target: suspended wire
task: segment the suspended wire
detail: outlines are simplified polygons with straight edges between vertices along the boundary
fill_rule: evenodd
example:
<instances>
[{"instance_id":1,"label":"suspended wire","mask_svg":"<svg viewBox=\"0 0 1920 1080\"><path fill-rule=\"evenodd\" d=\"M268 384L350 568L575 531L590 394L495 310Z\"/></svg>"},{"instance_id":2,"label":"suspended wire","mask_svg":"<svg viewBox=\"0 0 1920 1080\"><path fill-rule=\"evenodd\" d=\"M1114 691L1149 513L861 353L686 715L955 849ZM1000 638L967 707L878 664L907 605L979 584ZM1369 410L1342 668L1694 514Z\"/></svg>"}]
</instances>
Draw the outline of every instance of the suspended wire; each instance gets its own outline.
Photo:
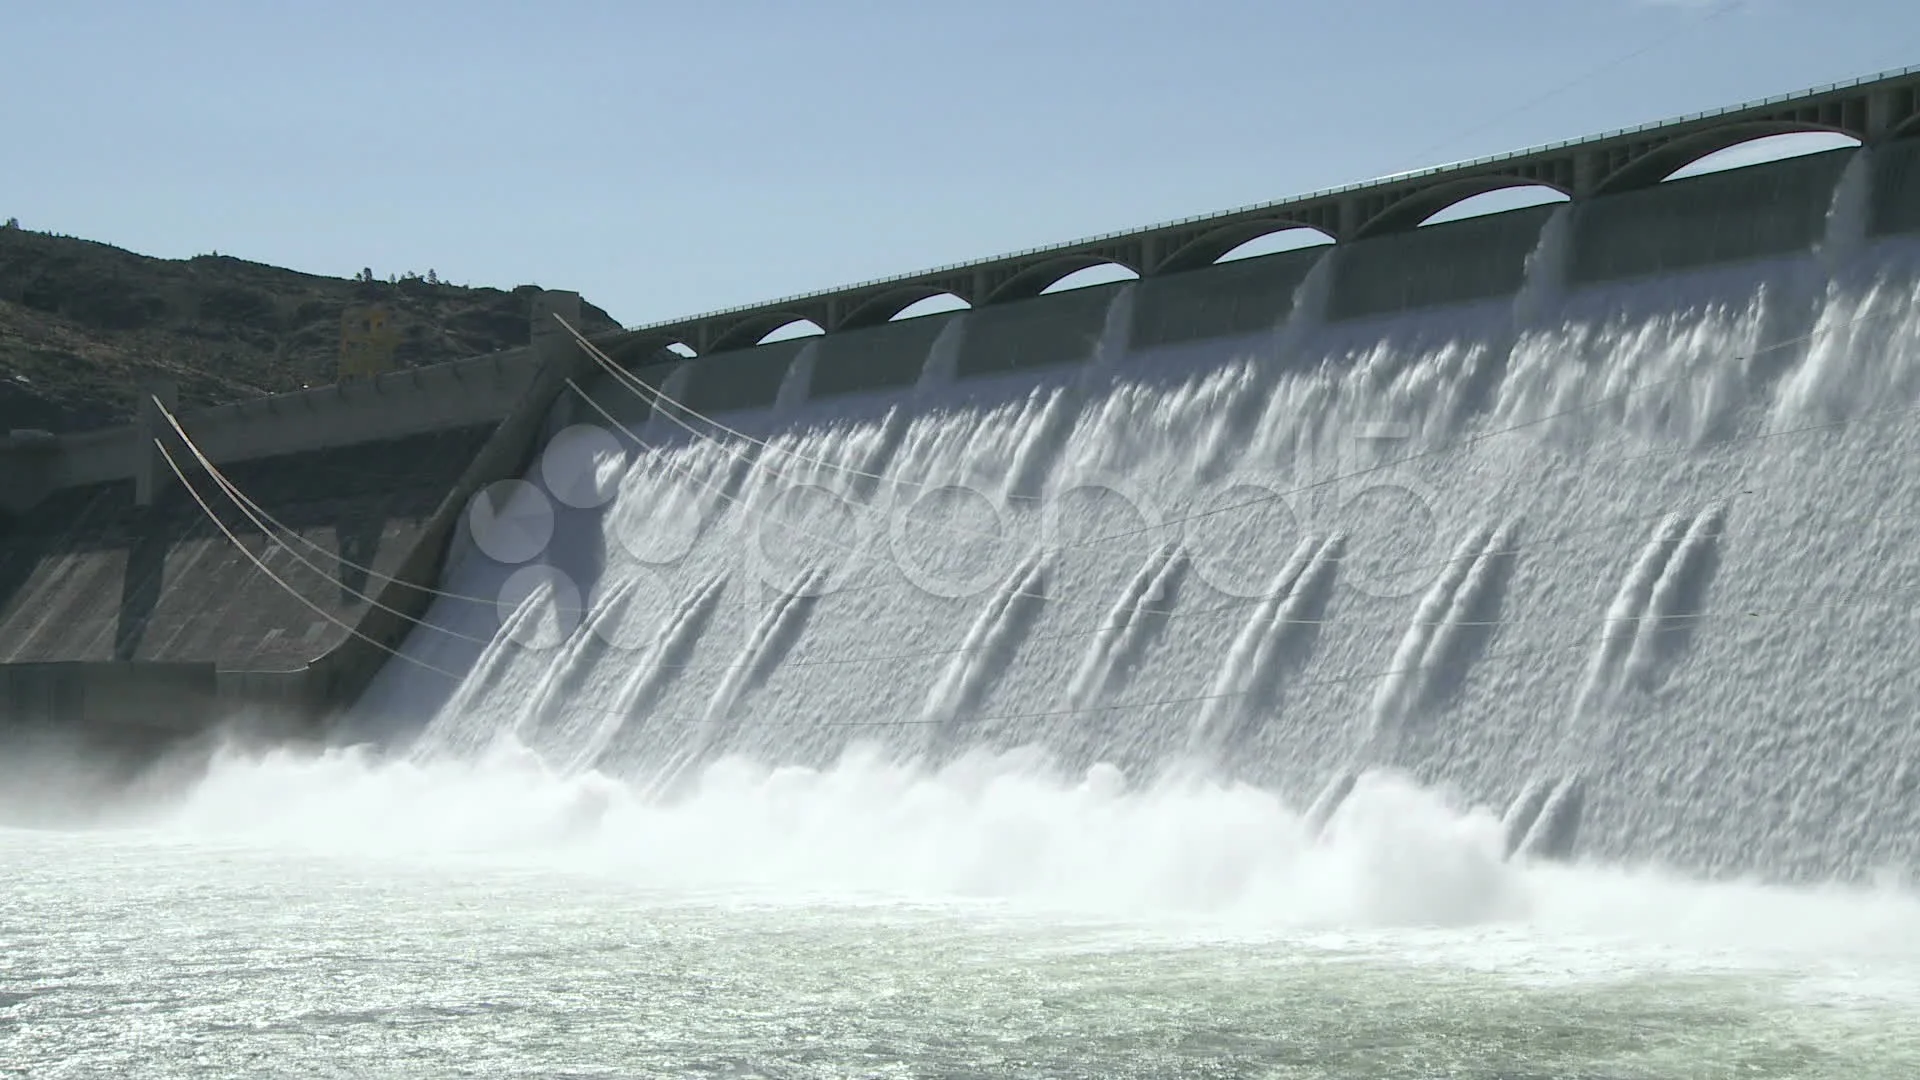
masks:
<instances>
[{"instance_id":1,"label":"suspended wire","mask_svg":"<svg viewBox=\"0 0 1920 1080\"><path fill-rule=\"evenodd\" d=\"M332 551L277 518L239 488L197 446L174 414L155 398L155 404L202 467L255 524L267 533L262 519L286 533L300 545L340 565L381 581L396 584L415 592L465 602L493 605L498 600L461 594L399 579ZM757 512L761 521L774 519L766 510L757 510L748 500L728 494L723 486L700 477L695 470L677 463L663 455L656 460L752 516ZM565 384L604 420L643 449L657 449L625 426L571 378ZM861 550L785 521L775 521L782 527L858 558ZM1424 569L1440 569L1458 560L1456 556L1360 578L1366 581L1402 576ZM1022 590L1017 594L1055 602L1107 606L1106 601L1088 601ZM894 584L889 581L876 581L863 585L842 585L833 591L839 593L881 588ZM1264 595L1246 599L1245 604L1263 603L1272 597ZM763 606L756 601L741 601L731 606ZM1144 558L1156 552L1117 553ZM1333 556L1328 562L1346 562L1349 556ZM981 533L996 540L1005 541L1003 536ZM313 569L310 561L299 559ZM394 610L374 602L384 610Z\"/></svg>"},{"instance_id":2,"label":"suspended wire","mask_svg":"<svg viewBox=\"0 0 1920 1080\"><path fill-rule=\"evenodd\" d=\"M1204 618L1234 613L1256 605L1288 599L1301 588L1297 582L1283 592L1238 599L1198 611L1135 606L1118 622L1106 622L1092 628L1046 635L1034 640L1058 640L1099 635L1126 627L1133 618L1159 616L1167 618ZM1419 569L1440 568L1463 562L1473 563L1564 543L1574 535L1610 531L1624 525L1664 518L1678 512L1671 509L1602 524L1585 530L1560 534L1556 539L1531 542L1466 554L1457 554L1421 566L1405 567L1386 573L1364 576L1359 580L1372 581L1401 576ZM1529 618L1494 620L1436 620L1424 623L1391 622L1363 623L1359 620L1309 619L1282 616L1275 619L1275 625L1368 625L1390 629L1420 625L1487 626L1538 623L1544 620ZM193 442L163 403L154 402L201 464L236 504L244 503L242 510L264 534L273 532L247 509L259 507L223 477ZM1895 407L1841 420L1718 440L1701 449L1711 450L1731 444L1835 427L1887 413L1911 413L1914 407ZM952 655L973 650L964 647L861 657L831 658L800 664L851 664ZM481 645L491 641L458 632L396 610L368 594L343 585L347 592L413 624L428 626L440 633ZM1004 595L1027 597L1055 603L1075 603L1112 609L1111 600L1087 601L1018 589ZM570 379L568 384L611 423L632 438L634 436ZM287 530L303 543L347 565L373 574L370 569L336 556L292 530ZM401 582L411 588L477 603L496 605L498 601L443 592ZM718 664L667 665L669 667L724 669L732 665ZM293 556L305 565L326 577L326 572L295 552ZM837 591L883 587L891 582L878 582L863 586L849 586ZM1318 561L1323 565L1347 560L1348 556L1329 556ZM1678 544L1687 538L1683 536L1656 539L1652 542ZM1723 530L1694 537L1698 539L1716 538L1733 531ZM798 530L823 542L852 551L824 537ZM744 500L734 499L721 492L721 496L750 509ZM285 526L266 514L267 520ZM376 575L391 581L386 575Z\"/></svg>"},{"instance_id":3,"label":"suspended wire","mask_svg":"<svg viewBox=\"0 0 1920 1080\"><path fill-rule=\"evenodd\" d=\"M1709 612L1608 617L1601 619L1603 628L1596 634L1567 643L1492 652L1482 659L1530 655L1582 647L1604 639L1623 625L1652 621L1668 629L1718 618L1753 618L1854 605L1854 600L1834 600L1825 602L1790 605L1772 609L1747 609L1737 612ZM170 466L202 510L237 548L277 585L331 623L388 654L460 683L468 677L429 664L372 638L312 602L269 568L222 522L186 476L164 444L154 440ZM1018 713L983 715L972 720L1014 719L1102 712L1201 702L1242 696L1249 691ZM985 645L923 650L867 657L832 657L787 662L783 669L927 658L940 658L980 651ZM1525 619L1374 623L1387 628L1405 628L1415 625L1466 627L1487 627L1523 624L1587 622L1587 617L1571 617L1553 620ZM1413 666L1347 674L1289 684L1298 687L1382 678L1413 673L1437 665L1419 664ZM1085 637L1127 627L1132 619L1146 613L1135 608L1125 622L1111 623L1089 630L1030 636L1029 642ZM750 662L750 657L723 663L650 664L650 670L731 670ZM944 721L908 720L843 722L801 721L808 726L913 726ZM1194 618L1247 607L1254 601L1240 601L1199 611L1163 610L1166 618ZM1342 620L1275 617L1272 624L1334 625ZM1452 558L1449 562L1478 562L1494 557L1492 551ZM1920 589L1920 584L1877 591L1875 597ZM585 703L570 703L570 707L605 713L619 712ZM1786 434L1829 428L1833 424L1819 424L1770 434ZM1719 536L1723 533L1697 534L1693 539L1702 540ZM680 722L706 722L680 716ZM1670 541L1661 538L1650 542L1678 542L1683 536ZM649 715L649 719L676 719ZM465 640L492 645L469 637ZM1910 412L1911 408L1891 411Z\"/></svg>"},{"instance_id":4,"label":"suspended wire","mask_svg":"<svg viewBox=\"0 0 1920 1080\"><path fill-rule=\"evenodd\" d=\"M1470 435L1424 450L1309 483L1283 492L1273 492L1131 529L1092 537L1043 549L1047 553L1097 545L1301 495L1463 449L1674 384L1702 380L1704 375L1684 373L1640 384L1566 409ZM869 472L798 454L741 432L689 408L628 373L557 313L554 317L586 352L622 386L644 388L643 400L673 419L659 404L663 402L753 446L863 478L887 479ZM1865 312L1843 321L1818 327L1807 333L1758 347L1735 359L1745 360L1810 340L1823 333L1870 320L1905 314L1905 312ZM999 543L1010 543L997 534L981 534ZM1128 553L1137 558L1145 553Z\"/></svg>"},{"instance_id":5,"label":"suspended wire","mask_svg":"<svg viewBox=\"0 0 1920 1080\"><path fill-rule=\"evenodd\" d=\"M326 621L383 652L458 683L464 679L464 675L445 670L394 649L341 619L294 588L251 551L214 511L190 481L162 440L155 438L153 442L174 474L208 518L220 531L262 574Z\"/></svg>"},{"instance_id":6,"label":"suspended wire","mask_svg":"<svg viewBox=\"0 0 1920 1080\"><path fill-rule=\"evenodd\" d=\"M278 519L233 483L197 446L174 415L156 397L153 401L198 462L237 506L264 533L272 532L262 521L270 523L306 548L343 567L357 571L372 579L398 585L422 594L459 601L490 605L497 603L497 598L474 597L412 582L389 575L330 550ZM695 470L661 458L664 464L725 501L739 506L750 515L756 509L746 500L728 494L723 486L700 477ZM571 378L566 382L586 403L643 449L655 449L616 420ZM776 522L789 530L857 557L860 550L787 522ZM343 588L382 609L420 624L420 620L404 614L342 583ZM843 586L835 591L839 592L887 587L891 582L875 582L862 586ZM326 572L289 549L297 560L326 576ZM763 606L755 601L741 601L726 606ZM1047 597L1058 602L1080 602L1061 597ZM760 520L769 520L772 516L761 510ZM464 636L444 629L440 632Z\"/></svg>"},{"instance_id":7,"label":"suspended wire","mask_svg":"<svg viewBox=\"0 0 1920 1080\"><path fill-rule=\"evenodd\" d=\"M497 599L467 596L424 585L398 579L328 550L270 514L235 485L197 449L174 416L161 405L162 411L182 439L195 453L201 464L250 519L257 513L291 536L303 546L331 560L381 581L398 585L418 593L467 602L485 604L497 603ZM663 403L678 407L764 450L789 454L794 454L763 440L757 440L689 409L630 374L609 359L563 319L556 315L563 326L588 353L622 385L637 393L641 391L654 395L653 405L656 409ZM1134 535L1186 521L1195 520L1231 510L1264 503L1381 469L1391 467L1400 462L1387 462L1345 477L1336 477L1286 493L1275 493L1189 515L1185 518L1155 524L1125 533L1108 535L1061 546L1052 550L1081 547L1127 535ZM1497 435L1593 408L1652 387L1675 381L1701 377L1684 375L1634 388L1572 408L1505 429L1487 432L1464 441L1437 447L1417 457L1424 457L1464 447ZM701 478L692 469L680 466L662 454L655 458L726 501L739 505L751 514L753 508L747 501L728 495L724 488ZM566 384L592 408L642 449L658 450L617 421L571 378ZM1425 570L1442 568L1456 562L1459 557L1455 556L1422 564L1416 564L1391 571L1362 578L1361 580L1383 580ZM925 523L943 530L987 539L1006 546L1018 546L1025 551L1025 546L998 533L987 533L976 530L959 529L936 522ZM858 550L788 522L779 522L788 530L856 556L860 554ZM1653 456L1665 453L1684 453L1693 450L1712 449L1718 445L1756 438L1769 437L1775 433L1763 433L1758 436L1735 437L1702 447L1652 451L1621 460L1631 461L1639 457ZM894 481L880 474L844 467L816 458L800 456L802 460L852 474L863 478ZM699 439L719 446L737 459L746 460L743 456L715 440L711 439L662 408L661 413ZM1055 603L1077 603L1092 606L1105 606L1106 601L1086 600L1032 593L1024 590L1016 595L1029 596ZM1786 339L1754 350L1750 355L1755 355L1810 339L1829 326L1798 337ZM1596 527L1595 531L1603 531L1636 521L1653 519L1663 516L1667 511ZM843 592L886 587L890 582L875 581L866 585L842 585L835 592ZM766 466L762 460L748 461L750 474L755 468L762 468L782 479L787 478ZM1894 312L1862 314L1839 325L1843 326L1873 317L1884 317ZM832 492L845 505L856 511L870 508L864 504L857 504ZM1245 604L1229 605L1234 607L1267 602L1272 596L1258 596L1246 599ZM1138 551L1114 554L1135 558L1143 558L1157 553ZM1352 556L1334 556L1329 561L1345 562ZM295 553L295 557L310 568L315 569L310 562ZM368 597L364 597L384 610L394 611ZM752 601L739 601L738 606L758 606ZM264 532L268 531L256 518L253 523ZM1523 546L1528 547L1544 546L1536 541ZM762 510L761 521L772 516ZM1836 423L1848 423L1860 418L1849 418ZM1485 554L1507 554L1504 552L1489 552ZM899 483L914 483L902 479ZM454 633L441 628L442 633ZM1415 459L1410 457L1400 461Z\"/></svg>"},{"instance_id":8,"label":"suspended wire","mask_svg":"<svg viewBox=\"0 0 1920 1080\"><path fill-rule=\"evenodd\" d=\"M1666 33L1653 38L1643 45L1594 67L1543 92L1528 94L1520 104L1487 117L1482 121L1410 155L1401 169L1420 167L1428 155L1483 131L1518 114L1528 111L1576 86L1595 78L1674 41L1683 36L1746 6L1746 0L1729 0L1707 8L1691 23L1678 32Z\"/></svg>"},{"instance_id":9,"label":"suspended wire","mask_svg":"<svg viewBox=\"0 0 1920 1080\"><path fill-rule=\"evenodd\" d=\"M270 531L263 521L288 534L301 545L344 567L366 575L371 579L401 586L418 593L452 600L489 605L497 604L497 599L465 595L413 582L384 573L328 549L324 545L312 540L270 513L231 481L198 447L177 418L158 398L153 398L154 404L204 470L253 523L265 533ZM838 543L826 537L796 529L801 534L828 544ZM719 495L746 507L745 503L730 497L716 485L705 484ZM396 614L400 613L375 602L377 606ZM705 483L695 476L695 483ZM303 563L312 567L304 558Z\"/></svg>"},{"instance_id":10,"label":"suspended wire","mask_svg":"<svg viewBox=\"0 0 1920 1080\"><path fill-rule=\"evenodd\" d=\"M1283 591L1247 598L1240 598L1198 610L1134 606L1118 622L1106 622L1094 627L1036 636L1033 641L1065 640L1094 636L1127 627L1134 618L1199 619L1232 614L1257 605L1292 599L1303 586L1296 582ZM1273 625L1362 626L1384 629L1403 629L1419 626L1492 626L1568 622L1584 622L1586 618L1547 620L1524 618L1489 620L1385 620L1377 622L1348 619L1314 619L1275 615ZM843 665L951 656L984 648L986 646L930 649L870 656L839 657L797 662L791 666ZM1463 563L1477 563L1539 548L1559 546L1571 535L1563 533L1558 538L1451 556L1428 565L1437 568ZM366 593L343 585L344 590L376 607L416 624L428 626L439 632L477 644L488 645L491 641L452 631L390 607ZM199 462L233 498L236 490L222 479L164 406L156 403ZM1020 589L995 594L1032 598L1050 602L1077 603L1111 609L1111 601L1083 601ZM1670 509L1604 524L1580 532L1610 531L1622 525L1663 519L1681 512ZM734 665L710 662L657 666L661 670L723 670ZM1362 581L1381 580L1410 572L1404 567L1390 573L1360 577ZM1649 543L1678 545L1689 537L1683 536L1654 538ZM1346 556L1327 556L1317 561L1322 567L1345 560ZM1723 530L1708 534L1696 534L1695 540L1719 538L1732 530ZM625 431L618 421L603 412L609 422ZM497 600L474 599L481 604L497 605ZM1824 424L1795 430L1813 430L1834 425ZM1630 622L1659 616L1635 617L1628 617ZM318 571L309 560L300 559L302 563ZM265 532L269 532L257 518L253 520ZM858 588L873 588L886 582Z\"/></svg>"},{"instance_id":11,"label":"suspended wire","mask_svg":"<svg viewBox=\"0 0 1920 1080\"><path fill-rule=\"evenodd\" d=\"M304 596L257 557L213 510L160 439L153 443L201 510L236 548L277 586L330 623L388 655L459 684L469 677L426 662L373 638ZM1481 660L1498 659L1563 652L1587 647L1612 635L1623 622L1656 621L1664 628L1701 624L1710 620L1734 617L1751 618L1851 605L1845 600L1766 609L1601 619L1602 629L1595 634L1569 642L1484 653ZM1051 718L1211 702L1249 696L1256 691L1246 690L1074 707L969 716L968 722ZM795 720L782 723L758 723L757 727L802 726L821 728L864 728L936 726L954 722L949 719L920 718L871 721ZM1439 661L1378 670L1355 672L1290 683L1290 687L1299 688L1380 679L1426 670L1442 665ZM651 713L644 717L631 717L630 711L571 701L567 707L651 723L662 722L709 724L709 719ZM1918 584L1880 591L1877 596L1920 589ZM798 667L831 661L795 661L782 667ZM730 669L752 661L743 657L725 666ZM947 653L975 651L964 648Z\"/></svg>"},{"instance_id":12,"label":"suspended wire","mask_svg":"<svg viewBox=\"0 0 1920 1080\"><path fill-rule=\"evenodd\" d=\"M1235 600L1200 610L1165 609L1134 606L1120 621L1104 623L1094 627L1034 636L1031 641L1067 640L1095 636L1127 627L1135 618L1161 616L1167 619L1199 619L1231 614L1256 605L1289 599L1303 586L1295 582L1285 592ZM1384 629L1418 626L1488 626L1535 622L1531 619L1468 621L1379 621L1308 619L1275 615L1273 625L1362 625ZM986 645L976 645L869 656L839 657L793 662L793 667L836 666L960 655L985 649ZM391 607L365 591L340 583L342 590L376 608L438 633L483 646L492 644L498 635L482 638L462 633ZM198 462L237 505L246 497L226 481L187 435L177 419L156 398L155 405ZM328 573L293 550L243 504L240 509L269 540L285 547L298 562L332 581ZM655 670L727 670L737 664L707 662L655 666ZM1444 566L1462 562L1474 563L1500 556L1500 552L1490 551L1451 557L1438 565ZM1000 595L1029 597L1046 601L1067 602L1067 598L1014 589ZM499 600L459 597L495 607ZM1076 601L1111 609L1111 602ZM1322 566L1336 562L1340 557L1326 557L1318 562ZM1655 541L1679 543L1683 537ZM202 508L213 513L203 501Z\"/></svg>"},{"instance_id":13,"label":"suspended wire","mask_svg":"<svg viewBox=\"0 0 1920 1080\"><path fill-rule=\"evenodd\" d=\"M332 582L332 575L288 544L269 524L279 525L279 520L250 508L257 505L226 479L187 434L175 415L156 396L151 398L162 416L200 465L248 520L267 538L288 552L297 562ZM396 616L412 624L448 636L482 645L488 645L494 637L480 638L429 622L388 605L371 594L340 582L341 588L375 608ZM362 570L358 563L351 563L343 557L336 557L342 565ZM312 544L294 530L286 530L305 543ZM497 600L477 602L497 604Z\"/></svg>"}]
</instances>

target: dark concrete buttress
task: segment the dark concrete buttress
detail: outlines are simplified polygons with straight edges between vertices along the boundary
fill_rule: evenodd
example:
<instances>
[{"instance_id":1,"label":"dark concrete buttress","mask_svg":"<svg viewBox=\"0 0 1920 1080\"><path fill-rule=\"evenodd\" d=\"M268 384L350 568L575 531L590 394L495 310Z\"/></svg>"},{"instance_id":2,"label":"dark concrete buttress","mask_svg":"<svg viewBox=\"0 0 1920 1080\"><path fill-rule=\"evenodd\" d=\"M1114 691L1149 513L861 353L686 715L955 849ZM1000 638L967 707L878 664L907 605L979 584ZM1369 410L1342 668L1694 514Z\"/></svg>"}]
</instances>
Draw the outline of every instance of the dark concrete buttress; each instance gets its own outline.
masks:
<instances>
[{"instance_id":1,"label":"dark concrete buttress","mask_svg":"<svg viewBox=\"0 0 1920 1080\"><path fill-rule=\"evenodd\" d=\"M141 383L136 411L133 474L135 482L135 504L143 507L153 505L168 483L176 479L171 468L155 443L157 438L174 453L176 461L181 457L178 444L159 406L164 406L168 413L178 413L178 385L170 380L158 380Z\"/></svg>"},{"instance_id":2,"label":"dark concrete buttress","mask_svg":"<svg viewBox=\"0 0 1920 1080\"><path fill-rule=\"evenodd\" d=\"M371 592L389 611L371 605L355 628L357 632L310 666L309 719L318 724L354 702L385 663L406 663L391 656L402 646L415 620L425 617L460 524L474 496L489 484L522 475L531 463L547 417L567 387L567 380L584 381L596 364L554 318L556 314L577 327L581 300L577 293L550 291L538 295L533 303L531 337L540 369L525 394L506 416L433 513L426 528L390 579Z\"/></svg>"}]
</instances>

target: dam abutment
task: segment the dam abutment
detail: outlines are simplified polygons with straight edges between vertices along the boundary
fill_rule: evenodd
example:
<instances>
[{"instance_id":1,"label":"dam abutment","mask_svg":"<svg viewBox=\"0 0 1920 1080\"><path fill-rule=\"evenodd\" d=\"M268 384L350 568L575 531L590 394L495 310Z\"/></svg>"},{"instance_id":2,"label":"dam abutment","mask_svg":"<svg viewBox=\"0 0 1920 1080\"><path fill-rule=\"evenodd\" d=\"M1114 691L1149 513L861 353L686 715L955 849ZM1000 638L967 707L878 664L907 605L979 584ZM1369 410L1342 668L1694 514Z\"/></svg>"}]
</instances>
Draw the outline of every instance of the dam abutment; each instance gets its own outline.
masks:
<instances>
[{"instance_id":1,"label":"dam abutment","mask_svg":"<svg viewBox=\"0 0 1920 1080\"><path fill-rule=\"evenodd\" d=\"M375 602L363 610L353 632L310 665L312 686L308 693L312 714L323 716L353 703L429 608L459 528L475 496L490 484L520 476L531 466L550 414L569 391L568 382L583 383L597 364L553 317L557 314L573 326L579 319L579 294L547 292L535 303L533 355L539 369L524 392L485 440L436 505L389 579L370 591Z\"/></svg>"},{"instance_id":2,"label":"dam abutment","mask_svg":"<svg viewBox=\"0 0 1920 1080\"><path fill-rule=\"evenodd\" d=\"M331 714L352 701L427 605L468 502L485 484L522 474L538 449L542 427L569 378L583 378L592 362L551 315L579 321L577 294L549 293L537 298L531 348L228 406L176 414L195 447L268 514L292 529L293 540L268 537L226 498L149 400L133 426L64 436L17 432L0 445L0 733L150 730L161 741L233 724L285 735L317 733ZM152 443L157 437L216 515L211 521ZM152 388L171 412L168 387ZM225 528L252 554L237 551Z\"/></svg>"}]
</instances>

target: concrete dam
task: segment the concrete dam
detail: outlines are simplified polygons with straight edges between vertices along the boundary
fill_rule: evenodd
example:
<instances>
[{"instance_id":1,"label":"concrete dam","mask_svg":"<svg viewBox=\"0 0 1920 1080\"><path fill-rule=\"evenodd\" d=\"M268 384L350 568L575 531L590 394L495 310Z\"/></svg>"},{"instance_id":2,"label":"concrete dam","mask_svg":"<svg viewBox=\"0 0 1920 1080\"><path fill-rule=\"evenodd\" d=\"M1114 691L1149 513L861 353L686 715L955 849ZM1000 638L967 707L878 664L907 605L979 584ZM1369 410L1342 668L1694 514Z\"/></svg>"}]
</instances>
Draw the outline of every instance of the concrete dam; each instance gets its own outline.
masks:
<instances>
[{"instance_id":1,"label":"concrete dam","mask_svg":"<svg viewBox=\"0 0 1920 1080\"><path fill-rule=\"evenodd\" d=\"M1026 760L1104 791L1200 780L1276 792L1315 829L1335 829L1380 776L1405 776L1499 820L1506 850L1791 879L1862 878L1920 859L1920 741L1913 670L1920 387L1920 75L1909 73L1188 222L575 342L564 328L578 298L548 293L529 349L179 417L180 439L161 400L132 428L53 438L17 432L0 450L0 725L18 735L140 750L233 731L370 746L391 762L474 761L504 752L554 775L599 777L586 806L689 798L739 767L828 776L853 754L964 776L983 761ZM1692 156L1789 129L1857 133L1861 146L1663 183ZM1526 182L1562 188L1571 201L1423 226L1452 200ZM1241 240L1291 224L1320 229L1334 243L1215 264ZM1138 280L1046 293L1060 276L1105 261L1135 269ZM198 455L287 529L265 527L235 507ZM911 303L947 292L968 309L894 320ZM798 317L825 334L755 345Z\"/></svg>"}]
</instances>

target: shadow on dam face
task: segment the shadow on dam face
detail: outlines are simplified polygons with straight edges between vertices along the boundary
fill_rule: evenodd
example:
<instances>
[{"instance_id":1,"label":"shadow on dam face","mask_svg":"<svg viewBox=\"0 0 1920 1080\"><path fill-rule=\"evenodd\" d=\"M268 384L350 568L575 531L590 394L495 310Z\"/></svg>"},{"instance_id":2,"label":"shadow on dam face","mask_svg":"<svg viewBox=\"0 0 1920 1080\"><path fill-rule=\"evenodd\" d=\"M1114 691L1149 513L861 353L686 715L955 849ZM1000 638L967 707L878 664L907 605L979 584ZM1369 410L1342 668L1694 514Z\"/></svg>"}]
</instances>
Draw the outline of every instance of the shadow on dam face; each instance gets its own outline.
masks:
<instances>
[{"instance_id":1,"label":"shadow on dam face","mask_svg":"<svg viewBox=\"0 0 1920 1080\"><path fill-rule=\"evenodd\" d=\"M119 661L132 661L139 650L151 617L158 604L163 587L166 558L177 539L175 525L157 506L137 509L129 523L128 545L114 635L113 658Z\"/></svg>"},{"instance_id":2,"label":"shadow on dam face","mask_svg":"<svg viewBox=\"0 0 1920 1080\"><path fill-rule=\"evenodd\" d=\"M5 611L14 596L31 577L37 561L32 556L31 546L21 534L21 522L16 515L0 508L0 611Z\"/></svg>"}]
</instances>

